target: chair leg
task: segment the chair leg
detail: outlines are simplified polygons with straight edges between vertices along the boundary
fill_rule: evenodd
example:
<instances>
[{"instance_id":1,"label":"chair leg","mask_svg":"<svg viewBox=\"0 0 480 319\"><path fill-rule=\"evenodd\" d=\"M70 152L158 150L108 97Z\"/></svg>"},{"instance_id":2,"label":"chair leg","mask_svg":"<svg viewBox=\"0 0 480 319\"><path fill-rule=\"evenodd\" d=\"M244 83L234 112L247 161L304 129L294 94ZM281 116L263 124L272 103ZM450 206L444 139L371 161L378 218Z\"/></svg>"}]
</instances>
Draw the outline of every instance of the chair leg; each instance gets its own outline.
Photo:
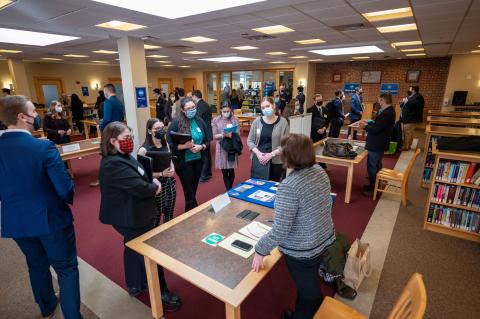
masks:
<instances>
[{"instance_id":1,"label":"chair leg","mask_svg":"<svg viewBox=\"0 0 480 319\"><path fill-rule=\"evenodd\" d=\"M373 200L376 200L377 192L379 184L379 179L377 175L375 182L375 184L373 196Z\"/></svg>"}]
</instances>

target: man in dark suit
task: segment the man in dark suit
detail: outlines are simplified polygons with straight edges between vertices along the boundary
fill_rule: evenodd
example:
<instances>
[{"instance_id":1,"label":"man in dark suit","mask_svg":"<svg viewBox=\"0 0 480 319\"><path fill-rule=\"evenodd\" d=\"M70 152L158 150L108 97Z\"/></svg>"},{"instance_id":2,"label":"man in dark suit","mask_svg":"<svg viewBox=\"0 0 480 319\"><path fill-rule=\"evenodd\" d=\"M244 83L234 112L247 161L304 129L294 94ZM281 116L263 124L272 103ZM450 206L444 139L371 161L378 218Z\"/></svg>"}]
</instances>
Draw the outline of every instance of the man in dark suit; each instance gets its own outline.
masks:
<instances>
[{"instance_id":1,"label":"man in dark suit","mask_svg":"<svg viewBox=\"0 0 480 319\"><path fill-rule=\"evenodd\" d=\"M197 109L197 114L205 123L211 137L213 135L212 128L212 114L209 105L203 100L201 90L194 90L192 93L192 98L196 105ZM204 183L209 181L212 177L212 161L211 157L210 146L207 146L206 153L206 158L203 165L202 173L200 179L200 183Z\"/></svg>"},{"instance_id":2,"label":"man in dark suit","mask_svg":"<svg viewBox=\"0 0 480 319\"><path fill-rule=\"evenodd\" d=\"M364 109L363 105L362 98L363 91L361 87L357 87L356 89L355 87L355 94L353 94L351 98L349 103L350 109L349 113L350 121L352 124L361 120L363 113ZM353 139L357 139L357 133L355 130L353 134ZM351 133L351 128L349 128L348 133L348 137Z\"/></svg>"},{"instance_id":3,"label":"man in dark suit","mask_svg":"<svg viewBox=\"0 0 480 319\"><path fill-rule=\"evenodd\" d=\"M165 116L167 115L165 109L166 99L165 99L161 88L155 88L153 91L153 96L156 102L156 116L160 121L164 122Z\"/></svg>"},{"instance_id":4,"label":"man in dark suit","mask_svg":"<svg viewBox=\"0 0 480 319\"><path fill-rule=\"evenodd\" d=\"M300 114L302 114L304 113L305 99L305 94L303 93L304 89L302 86L298 86L297 89L298 93L296 97L297 102L298 100L299 106L299 110L298 110Z\"/></svg>"},{"instance_id":5,"label":"man in dark suit","mask_svg":"<svg viewBox=\"0 0 480 319\"><path fill-rule=\"evenodd\" d=\"M333 102L329 108L329 116L330 124L329 137L338 138L340 133L341 128L344 122L344 106L343 108L344 94L340 88L335 91L335 99L331 102Z\"/></svg>"},{"instance_id":6,"label":"man in dark suit","mask_svg":"<svg viewBox=\"0 0 480 319\"><path fill-rule=\"evenodd\" d=\"M321 94L316 94L314 98L314 105L307 109L307 113L312 113L311 134L311 138L314 142L318 142L326 137L326 131L328 127L329 123L328 118L328 112L327 108L323 104L323 99Z\"/></svg>"},{"instance_id":7,"label":"man in dark suit","mask_svg":"<svg viewBox=\"0 0 480 319\"><path fill-rule=\"evenodd\" d=\"M401 118L403 133L404 137L402 150L409 150L411 146L413 139L414 131L417 124L423 122L423 118L424 100L423 96L419 92L419 86L410 86L408 93L408 97L404 98L400 105L401 109Z\"/></svg>"},{"instance_id":8,"label":"man in dark suit","mask_svg":"<svg viewBox=\"0 0 480 319\"><path fill-rule=\"evenodd\" d=\"M115 86L112 84L106 84L104 87L104 93L106 99L104 103L104 116L102 121L99 127L101 132L109 123L116 121L123 122L125 119L125 109L121 101L117 98Z\"/></svg>"},{"instance_id":9,"label":"man in dark suit","mask_svg":"<svg viewBox=\"0 0 480 319\"><path fill-rule=\"evenodd\" d=\"M368 150L367 168L369 179L369 185L364 185L363 194L367 196L372 196L377 173L382 167L382 160L384 151L388 150L390 140L395 121L395 111L392 106L392 97L391 93L386 92L380 94L379 99L380 109L377 116L374 121L364 121L360 122L360 127L365 129L368 134L365 148Z\"/></svg>"},{"instance_id":10,"label":"man in dark suit","mask_svg":"<svg viewBox=\"0 0 480 319\"><path fill-rule=\"evenodd\" d=\"M0 97L0 119L7 126L7 130L0 136L0 200L2 204L1 224L3 237L12 238L21 249L27 260L31 285L35 301L39 306L42 316L47 317L53 314L59 301L54 292L50 270L51 265L58 276L62 309L64 317L70 319L82 318L80 308L79 276L73 219L69 204L73 203L74 187L54 142L34 138L30 133L39 127L40 119L33 104L22 96Z\"/></svg>"}]
</instances>

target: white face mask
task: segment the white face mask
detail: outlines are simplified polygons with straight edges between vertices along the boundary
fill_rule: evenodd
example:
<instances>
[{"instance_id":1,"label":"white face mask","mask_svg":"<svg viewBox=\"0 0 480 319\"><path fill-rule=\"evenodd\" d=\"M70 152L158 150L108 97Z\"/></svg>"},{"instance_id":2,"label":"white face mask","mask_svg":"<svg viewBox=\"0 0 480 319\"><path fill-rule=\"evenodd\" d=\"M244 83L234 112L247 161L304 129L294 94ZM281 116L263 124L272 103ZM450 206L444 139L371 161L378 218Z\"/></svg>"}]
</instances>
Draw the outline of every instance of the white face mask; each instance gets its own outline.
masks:
<instances>
[{"instance_id":1,"label":"white face mask","mask_svg":"<svg viewBox=\"0 0 480 319\"><path fill-rule=\"evenodd\" d=\"M231 115L231 113L229 112L222 112L222 117L225 119L229 119Z\"/></svg>"},{"instance_id":2,"label":"white face mask","mask_svg":"<svg viewBox=\"0 0 480 319\"><path fill-rule=\"evenodd\" d=\"M57 113L61 113L63 109L61 106L57 106L56 105L55 110Z\"/></svg>"}]
</instances>

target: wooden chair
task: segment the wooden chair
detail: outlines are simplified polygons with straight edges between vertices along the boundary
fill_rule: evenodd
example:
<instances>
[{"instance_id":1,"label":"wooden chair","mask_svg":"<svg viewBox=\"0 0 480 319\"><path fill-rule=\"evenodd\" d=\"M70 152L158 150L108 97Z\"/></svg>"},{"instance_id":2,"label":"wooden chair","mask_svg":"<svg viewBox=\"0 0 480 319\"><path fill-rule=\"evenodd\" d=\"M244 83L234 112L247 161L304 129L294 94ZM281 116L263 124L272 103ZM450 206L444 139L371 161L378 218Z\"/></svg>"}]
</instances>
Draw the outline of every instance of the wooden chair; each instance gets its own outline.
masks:
<instances>
[{"instance_id":1,"label":"wooden chair","mask_svg":"<svg viewBox=\"0 0 480 319\"><path fill-rule=\"evenodd\" d=\"M234 115L241 115L242 113L242 109L235 109L234 111Z\"/></svg>"},{"instance_id":2,"label":"wooden chair","mask_svg":"<svg viewBox=\"0 0 480 319\"><path fill-rule=\"evenodd\" d=\"M396 302L387 319L422 319L425 312L427 299L426 292L422 276L418 273L414 273L403 290ZM313 319L369 319L350 307L337 300L330 297L326 297L321 306L315 315Z\"/></svg>"},{"instance_id":3,"label":"wooden chair","mask_svg":"<svg viewBox=\"0 0 480 319\"><path fill-rule=\"evenodd\" d=\"M404 172L400 172L392 169L383 168L377 173L373 198L375 200L378 192L388 193L400 196L403 206L407 206L408 184L408 179L414 163L421 150L417 148L413 156L409 162Z\"/></svg>"}]
</instances>

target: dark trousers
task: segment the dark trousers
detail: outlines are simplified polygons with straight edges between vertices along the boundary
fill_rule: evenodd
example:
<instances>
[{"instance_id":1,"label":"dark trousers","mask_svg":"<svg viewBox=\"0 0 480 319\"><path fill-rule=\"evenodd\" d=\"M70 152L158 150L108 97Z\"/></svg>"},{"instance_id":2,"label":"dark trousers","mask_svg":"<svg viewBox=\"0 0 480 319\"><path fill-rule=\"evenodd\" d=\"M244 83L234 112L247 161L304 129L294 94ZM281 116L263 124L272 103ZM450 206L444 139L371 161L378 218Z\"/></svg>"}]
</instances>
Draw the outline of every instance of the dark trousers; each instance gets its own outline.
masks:
<instances>
[{"instance_id":1,"label":"dark trousers","mask_svg":"<svg viewBox=\"0 0 480 319\"><path fill-rule=\"evenodd\" d=\"M42 315L45 316L52 312L56 304L57 300L53 287L50 266L52 266L58 277L58 282L60 290L60 294L61 306L63 314L66 319L75 319L82 318L80 311L80 300L79 277L77 255L74 228L71 224L65 228L50 234L36 237L20 238L14 239L26 257L32 289L35 301L39 305Z\"/></svg>"},{"instance_id":2,"label":"dark trousers","mask_svg":"<svg viewBox=\"0 0 480 319\"><path fill-rule=\"evenodd\" d=\"M367 166L368 176L369 176L370 188L373 189L375 185L375 181L377 173L382 167L382 161L384 152L382 151L372 151L368 150Z\"/></svg>"},{"instance_id":3,"label":"dark trousers","mask_svg":"<svg viewBox=\"0 0 480 319\"><path fill-rule=\"evenodd\" d=\"M234 169L222 169L223 180L227 191L231 189L233 186L233 185L235 178L235 173Z\"/></svg>"},{"instance_id":4,"label":"dark trousers","mask_svg":"<svg viewBox=\"0 0 480 319\"><path fill-rule=\"evenodd\" d=\"M318 270L322 260L322 255L319 256L312 259L297 259L285 254L284 256L289 272L293 279L297 288L297 295L295 309L293 316L294 319L312 319L314 315L320 306L323 300L323 296L320 285L320 279L318 275Z\"/></svg>"},{"instance_id":5,"label":"dark trousers","mask_svg":"<svg viewBox=\"0 0 480 319\"><path fill-rule=\"evenodd\" d=\"M356 140L357 138L357 131L353 131L353 139ZM349 126L348 131L347 138L352 134L352 130ZM358 122L361 119L351 119L351 124Z\"/></svg>"},{"instance_id":6,"label":"dark trousers","mask_svg":"<svg viewBox=\"0 0 480 319\"><path fill-rule=\"evenodd\" d=\"M113 226L115 230L121 234L124 238L124 266L126 283L128 288L136 288L140 290L147 288L147 282L145 265L144 261L144 257L126 246L125 243L145 233L154 227L153 224L139 228L132 228ZM163 267L158 266L158 270L161 292L168 291L168 288L165 279Z\"/></svg>"},{"instance_id":7,"label":"dark trousers","mask_svg":"<svg viewBox=\"0 0 480 319\"><path fill-rule=\"evenodd\" d=\"M184 193L185 199L185 211L188 211L198 206L196 195L201 174L203 165L203 161L199 159L194 161L186 162L182 165L182 168L177 170L177 174L181 182Z\"/></svg>"},{"instance_id":8,"label":"dark trousers","mask_svg":"<svg viewBox=\"0 0 480 319\"><path fill-rule=\"evenodd\" d=\"M330 128L328 136L330 137L337 138L339 137L340 131L343 124L343 119L338 117L337 118L333 118L330 123Z\"/></svg>"},{"instance_id":9,"label":"dark trousers","mask_svg":"<svg viewBox=\"0 0 480 319\"><path fill-rule=\"evenodd\" d=\"M203 180L207 180L211 178L212 176L212 161L211 156L210 145L208 145L205 151L206 154L205 159L203 163L202 171L200 179Z\"/></svg>"}]
</instances>

